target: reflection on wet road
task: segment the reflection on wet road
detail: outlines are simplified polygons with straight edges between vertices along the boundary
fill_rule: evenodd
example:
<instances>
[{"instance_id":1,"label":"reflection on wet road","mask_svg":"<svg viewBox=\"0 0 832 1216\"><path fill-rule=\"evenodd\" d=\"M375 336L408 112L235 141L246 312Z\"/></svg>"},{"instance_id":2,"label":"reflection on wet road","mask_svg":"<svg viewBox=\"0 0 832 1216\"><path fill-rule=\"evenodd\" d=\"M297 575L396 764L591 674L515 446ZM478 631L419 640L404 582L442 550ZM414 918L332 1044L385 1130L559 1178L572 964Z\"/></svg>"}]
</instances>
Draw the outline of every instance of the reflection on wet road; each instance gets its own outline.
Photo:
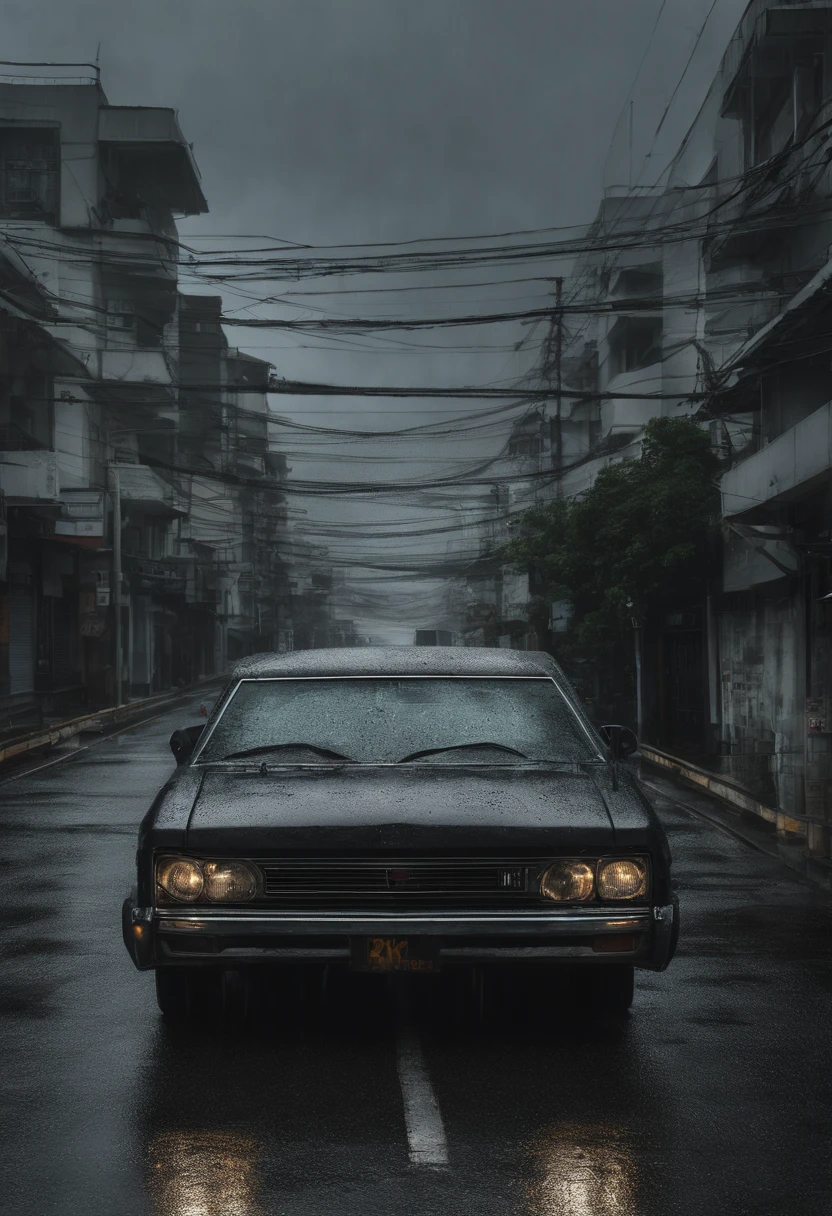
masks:
<instances>
[{"instance_id":1,"label":"reflection on wet road","mask_svg":"<svg viewBox=\"0 0 832 1216\"><path fill-rule=\"evenodd\" d=\"M153 1137L148 1144L148 1187L157 1211L185 1216L258 1216L263 1210L256 1196L258 1176L257 1169L263 1148L251 1134L236 1132L201 1132L171 1131Z\"/></svg>"},{"instance_id":2,"label":"reflection on wet road","mask_svg":"<svg viewBox=\"0 0 832 1216\"><path fill-rule=\"evenodd\" d=\"M832 1010L832 905L771 860L663 799L659 805L674 850L684 917L681 952L667 974L640 976L630 1018L577 1023L552 994L527 993L525 1007L478 1028L350 983L330 992L321 1010L295 1008L293 1018L265 1013L253 1028L175 1031L162 1024L155 1007L152 976L135 973L120 940L119 903L131 880L137 823L171 766L166 740L173 727L197 721L194 706L96 745L70 762L0 785L0 901L2 1130L0 1211L6 1216L36 1216L49 1212L111 1216L410 1216L414 1213L552 1216L700 1216L711 1212L811 1216L826 1210L832 1180L828 1021Z\"/></svg>"},{"instance_id":3,"label":"reflection on wet road","mask_svg":"<svg viewBox=\"0 0 832 1216\"><path fill-rule=\"evenodd\" d=\"M528 1211L536 1216L549 1216L553 1213L568 1212L576 1216L610 1216L621 1213L637 1213L637 1166L633 1155L628 1149L626 1132L620 1127L598 1123L588 1128L557 1123L542 1130L529 1147L533 1167L539 1176L532 1178L526 1188Z\"/></svg>"}]
</instances>

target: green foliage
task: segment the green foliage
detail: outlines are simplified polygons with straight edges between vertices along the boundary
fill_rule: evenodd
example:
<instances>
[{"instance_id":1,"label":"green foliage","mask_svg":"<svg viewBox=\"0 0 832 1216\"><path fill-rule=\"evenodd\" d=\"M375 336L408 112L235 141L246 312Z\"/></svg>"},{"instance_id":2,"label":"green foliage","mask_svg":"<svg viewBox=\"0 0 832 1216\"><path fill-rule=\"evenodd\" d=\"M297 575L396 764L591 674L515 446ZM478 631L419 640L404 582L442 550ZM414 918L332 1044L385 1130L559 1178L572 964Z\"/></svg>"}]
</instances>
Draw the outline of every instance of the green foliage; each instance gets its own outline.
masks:
<instances>
[{"instance_id":1,"label":"green foliage","mask_svg":"<svg viewBox=\"0 0 832 1216\"><path fill-rule=\"evenodd\" d=\"M558 500L525 513L522 534L507 546L506 559L518 569L537 568L549 600L568 600L574 609L575 645L585 656L598 655L617 646L631 630L631 616L644 617L674 594L684 594L706 577L719 521L719 494L715 484L718 464L707 435L689 419L657 418L646 427L640 460L625 460L601 470L589 491L578 501Z\"/></svg>"}]
</instances>

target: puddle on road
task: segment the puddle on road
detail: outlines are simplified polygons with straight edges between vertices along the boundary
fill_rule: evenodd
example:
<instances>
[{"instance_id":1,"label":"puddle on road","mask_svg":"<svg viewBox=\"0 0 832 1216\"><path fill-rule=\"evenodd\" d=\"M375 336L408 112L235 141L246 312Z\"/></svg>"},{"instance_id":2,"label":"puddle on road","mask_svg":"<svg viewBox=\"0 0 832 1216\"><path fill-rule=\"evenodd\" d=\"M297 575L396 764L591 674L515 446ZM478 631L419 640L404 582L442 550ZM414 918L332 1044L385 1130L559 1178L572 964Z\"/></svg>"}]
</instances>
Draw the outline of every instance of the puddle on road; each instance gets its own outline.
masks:
<instances>
[{"instance_id":1,"label":"puddle on road","mask_svg":"<svg viewBox=\"0 0 832 1216\"><path fill-rule=\"evenodd\" d=\"M154 1138L148 1146L148 1187L157 1216L264 1216L265 1211L258 1198L261 1145L252 1135L234 1131L168 1131Z\"/></svg>"},{"instance_id":2,"label":"puddle on road","mask_svg":"<svg viewBox=\"0 0 832 1216\"><path fill-rule=\"evenodd\" d=\"M525 1185L528 1216L637 1216L638 1168L625 1129L609 1124L575 1125L557 1124L540 1131L528 1148L535 1176Z\"/></svg>"}]
</instances>

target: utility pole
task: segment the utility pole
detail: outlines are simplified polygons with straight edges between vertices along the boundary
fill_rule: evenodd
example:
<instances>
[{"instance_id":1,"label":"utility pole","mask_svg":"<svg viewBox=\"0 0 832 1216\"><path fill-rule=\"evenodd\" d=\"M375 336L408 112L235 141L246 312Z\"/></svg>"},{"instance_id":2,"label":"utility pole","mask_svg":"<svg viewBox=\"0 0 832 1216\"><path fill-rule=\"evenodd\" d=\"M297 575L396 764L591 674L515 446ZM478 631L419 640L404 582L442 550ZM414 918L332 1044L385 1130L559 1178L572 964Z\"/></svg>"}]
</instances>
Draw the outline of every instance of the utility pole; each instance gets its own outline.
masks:
<instances>
[{"instance_id":1,"label":"utility pole","mask_svg":"<svg viewBox=\"0 0 832 1216\"><path fill-rule=\"evenodd\" d=\"M556 280L556 298L557 320L555 370L556 408L557 464L557 469L561 470L563 453L562 430L562 366L563 344L563 279L560 275Z\"/></svg>"},{"instance_id":2,"label":"utility pole","mask_svg":"<svg viewBox=\"0 0 832 1216\"><path fill-rule=\"evenodd\" d=\"M637 624L634 629L635 641L636 696L637 724L637 738L640 744L643 740L643 707L642 684L642 638L643 630L641 624Z\"/></svg>"},{"instance_id":3,"label":"utility pole","mask_svg":"<svg viewBox=\"0 0 832 1216\"><path fill-rule=\"evenodd\" d=\"M116 706L121 706L122 702L123 641L122 636L122 530L120 484L118 469L111 466L110 470L113 480L113 601L115 617L115 692Z\"/></svg>"},{"instance_id":4,"label":"utility pole","mask_svg":"<svg viewBox=\"0 0 832 1216\"><path fill-rule=\"evenodd\" d=\"M643 740L643 703L642 680L643 634L643 620L641 614L631 601L627 601L631 616L631 622L634 632L634 650L636 685L636 702L637 738L640 744Z\"/></svg>"}]
</instances>

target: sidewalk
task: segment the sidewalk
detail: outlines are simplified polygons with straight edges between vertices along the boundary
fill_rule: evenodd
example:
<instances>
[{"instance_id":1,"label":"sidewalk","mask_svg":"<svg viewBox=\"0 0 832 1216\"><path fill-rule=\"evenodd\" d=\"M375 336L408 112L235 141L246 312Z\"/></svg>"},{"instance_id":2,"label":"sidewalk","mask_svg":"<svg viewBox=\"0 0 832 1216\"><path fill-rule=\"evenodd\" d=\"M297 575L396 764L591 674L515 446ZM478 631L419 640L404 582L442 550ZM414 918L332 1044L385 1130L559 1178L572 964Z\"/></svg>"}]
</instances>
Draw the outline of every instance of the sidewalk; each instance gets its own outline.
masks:
<instances>
[{"instance_id":1,"label":"sidewalk","mask_svg":"<svg viewBox=\"0 0 832 1216\"><path fill-rule=\"evenodd\" d=\"M737 783L687 761L642 744L642 779L648 787L723 828L755 848L779 858L788 866L819 887L832 891L832 860L807 855L805 829L809 818L792 816L762 803L749 791Z\"/></svg>"},{"instance_id":2,"label":"sidewalk","mask_svg":"<svg viewBox=\"0 0 832 1216\"><path fill-rule=\"evenodd\" d=\"M203 689L207 692L213 688L219 690L225 677L221 675L215 675L204 680L148 698L131 701L119 707L111 707L39 728L0 742L0 771L4 771L37 754L51 750L84 733L103 735L125 725L139 722L180 701L187 700Z\"/></svg>"}]
</instances>

